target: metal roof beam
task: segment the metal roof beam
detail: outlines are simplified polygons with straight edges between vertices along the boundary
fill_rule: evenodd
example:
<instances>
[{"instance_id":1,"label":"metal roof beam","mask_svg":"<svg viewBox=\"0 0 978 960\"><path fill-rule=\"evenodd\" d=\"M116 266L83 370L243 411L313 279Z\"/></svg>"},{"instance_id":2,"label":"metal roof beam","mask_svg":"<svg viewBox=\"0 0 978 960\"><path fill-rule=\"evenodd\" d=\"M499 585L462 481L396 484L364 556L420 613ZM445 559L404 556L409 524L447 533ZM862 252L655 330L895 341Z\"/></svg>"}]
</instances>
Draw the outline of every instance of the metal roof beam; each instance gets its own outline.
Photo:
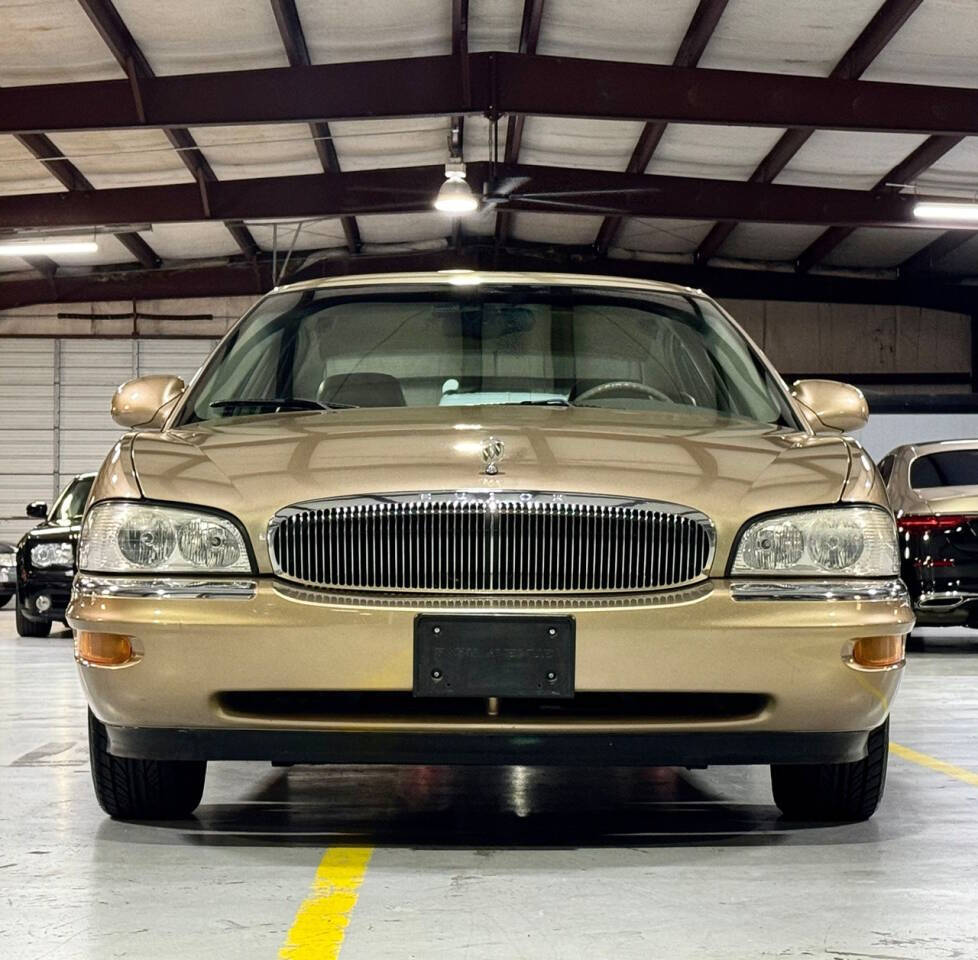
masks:
<instances>
[{"instance_id":1,"label":"metal roof beam","mask_svg":"<svg viewBox=\"0 0 978 960\"><path fill-rule=\"evenodd\" d=\"M77 0L129 79L123 82L129 87L132 106L140 118L145 116L143 88L146 82L155 80L155 73L116 9L111 0ZM197 181L213 182L218 179L189 131L177 127L163 130L180 159ZM229 230L245 257L254 259L260 249L247 229L241 225Z\"/></svg>"},{"instance_id":2,"label":"metal roof beam","mask_svg":"<svg viewBox=\"0 0 978 960\"><path fill-rule=\"evenodd\" d=\"M873 194L900 190L900 186L911 182L962 141L962 137L935 136L929 138L879 180L872 189ZM822 261L852 233L855 227L831 227L820 235L797 259L796 270L803 274ZM953 236L958 237L961 231L954 231Z\"/></svg>"},{"instance_id":3,"label":"metal roof beam","mask_svg":"<svg viewBox=\"0 0 978 960\"><path fill-rule=\"evenodd\" d=\"M876 13L830 73L827 82L838 81L858 82L858 78L920 5L923 0L884 0ZM805 124L790 121L787 126L795 128L786 131L749 178L753 182L772 182L797 153L820 124ZM704 263L716 255L736 227L735 223L715 224L693 256L697 263ZM895 102L889 109L897 109Z\"/></svg>"},{"instance_id":4,"label":"metal roof beam","mask_svg":"<svg viewBox=\"0 0 978 960\"><path fill-rule=\"evenodd\" d=\"M443 179L442 165L422 166L225 181L208 184L205 199L195 183L123 188L64 194L11 195L0 197L0 228L94 226L149 222L221 221L237 223L247 219L326 217L371 213L427 212ZM929 226L912 215L917 197L893 192L877 195L865 191L600 171L533 165L501 164L496 172L501 176L528 178L506 201L509 210L573 214L590 213L736 222L743 219L774 223L919 228ZM491 165L483 161L469 165L473 183L488 178Z\"/></svg>"},{"instance_id":5,"label":"metal roof beam","mask_svg":"<svg viewBox=\"0 0 978 960\"><path fill-rule=\"evenodd\" d=\"M717 297L798 301L914 305L971 314L978 311L978 288L933 281L859 279L755 270L687 266L648 261L596 258L591 246L557 251L547 245L522 244L500 251L492 243L468 244L459 251L450 250L327 258L297 272L297 278L458 268L518 270L551 270L663 280L704 288ZM270 264L262 258L256 266L242 262L221 265L147 271L133 270L60 276L52 280L0 280L0 310L36 303L240 295L258 295L272 286Z\"/></svg>"},{"instance_id":6,"label":"metal roof beam","mask_svg":"<svg viewBox=\"0 0 978 960\"><path fill-rule=\"evenodd\" d=\"M691 68L697 65L727 5L730 0L700 0L672 64L676 67ZM645 125L626 168L628 173L644 173L667 127L665 122L650 122ZM623 221L622 217L608 217L603 221L595 240L595 248L599 255L605 254L619 233Z\"/></svg>"},{"instance_id":7,"label":"metal roof beam","mask_svg":"<svg viewBox=\"0 0 978 960\"><path fill-rule=\"evenodd\" d=\"M470 53L467 58L471 99L465 99L460 88L458 57L440 56L146 78L139 80L141 113L127 79L0 88L0 133L278 123L386 117L423 117L490 113L775 127L809 128L978 136L978 89L668 66L511 53Z\"/></svg>"},{"instance_id":8,"label":"metal roof beam","mask_svg":"<svg viewBox=\"0 0 978 960\"><path fill-rule=\"evenodd\" d=\"M270 0L272 8L290 66L309 66L311 61L295 0ZM337 172L341 169L328 123L324 121L316 121L310 124L310 130L320 162L324 172ZM342 217L341 222L349 253L355 253L360 250L362 243L356 219L352 217Z\"/></svg>"},{"instance_id":9,"label":"metal roof beam","mask_svg":"<svg viewBox=\"0 0 978 960\"><path fill-rule=\"evenodd\" d=\"M16 139L70 192L78 193L94 191L94 187L91 183L72 162L63 156L55 144L46 136L42 134L17 135ZM114 235L143 267L152 268L160 266L162 261L143 238L134 232L119 232ZM45 257L39 260L41 272L47 276L57 270L57 264Z\"/></svg>"},{"instance_id":10,"label":"metal roof beam","mask_svg":"<svg viewBox=\"0 0 978 960\"><path fill-rule=\"evenodd\" d=\"M545 0L524 0L521 27L518 50L519 54L535 54L539 38ZM511 113L507 120L504 159L506 163L517 163L519 157L525 120L524 115ZM496 210L495 241L498 246L506 242L512 225L511 215L504 210Z\"/></svg>"}]
</instances>

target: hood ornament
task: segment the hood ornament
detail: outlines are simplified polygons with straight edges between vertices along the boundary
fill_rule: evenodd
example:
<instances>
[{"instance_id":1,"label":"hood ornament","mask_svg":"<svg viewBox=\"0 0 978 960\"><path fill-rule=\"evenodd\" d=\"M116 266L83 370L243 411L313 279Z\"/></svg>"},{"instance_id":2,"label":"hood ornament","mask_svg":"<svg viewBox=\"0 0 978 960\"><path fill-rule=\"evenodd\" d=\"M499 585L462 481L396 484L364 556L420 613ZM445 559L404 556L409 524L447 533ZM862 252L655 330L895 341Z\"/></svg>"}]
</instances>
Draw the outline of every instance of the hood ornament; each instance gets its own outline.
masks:
<instances>
[{"instance_id":1,"label":"hood ornament","mask_svg":"<svg viewBox=\"0 0 978 960\"><path fill-rule=\"evenodd\" d=\"M499 471L498 464L503 457L505 449L505 445L503 441L491 436L482 444L482 457L485 464L484 474L490 476L496 475Z\"/></svg>"}]
</instances>

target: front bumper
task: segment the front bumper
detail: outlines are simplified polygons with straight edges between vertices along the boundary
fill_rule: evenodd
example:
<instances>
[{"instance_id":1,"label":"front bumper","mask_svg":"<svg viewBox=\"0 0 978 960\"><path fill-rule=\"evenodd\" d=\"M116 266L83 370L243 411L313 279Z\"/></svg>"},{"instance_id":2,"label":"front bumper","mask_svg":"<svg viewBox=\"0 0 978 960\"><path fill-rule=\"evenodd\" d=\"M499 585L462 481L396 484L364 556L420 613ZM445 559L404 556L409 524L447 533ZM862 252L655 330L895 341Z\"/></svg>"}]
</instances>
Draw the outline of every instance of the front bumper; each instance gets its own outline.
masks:
<instances>
[{"instance_id":1,"label":"front bumper","mask_svg":"<svg viewBox=\"0 0 978 960\"><path fill-rule=\"evenodd\" d=\"M78 667L93 712L109 727L110 749L124 755L352 762L502 762L508 756L528 763L577 755L582 761L686 763L822 761L852 759L864 753L866 733L885 721L902 669L859 669L845 659L855 637L909 632L914 619L905 595L874 594L867 599L775 600L733 599L730 582L719 580L670 594L599 598L467 598L344 596L298 591L268 579L257 580L253 594L195 599L122 595L80 579L67 614L73 628L131 635L136 658L124 667ZM413 628L415 616L441 612L573 616L576 624L576 697L556 713L501 710L498 716L442 707L431 709L410 697L413 681ZM573 711L575 701L616 702L641 697L650 709Z\"/></svg>"},{"instance_id":2,"label":"front bumper","mask_svg":"<svg viewBox=\"0 0 978 960\"><path fill-rule=\"evenodd\" d=\"M32 569L22 583L19 593L19 605L23 616L32 621L63 621L70 601L74 571L70 569L58 568L42 569ZM51 605L42 611L38 610L37 602L40 597L46 597Z\"/></svg>"}]
</instances>

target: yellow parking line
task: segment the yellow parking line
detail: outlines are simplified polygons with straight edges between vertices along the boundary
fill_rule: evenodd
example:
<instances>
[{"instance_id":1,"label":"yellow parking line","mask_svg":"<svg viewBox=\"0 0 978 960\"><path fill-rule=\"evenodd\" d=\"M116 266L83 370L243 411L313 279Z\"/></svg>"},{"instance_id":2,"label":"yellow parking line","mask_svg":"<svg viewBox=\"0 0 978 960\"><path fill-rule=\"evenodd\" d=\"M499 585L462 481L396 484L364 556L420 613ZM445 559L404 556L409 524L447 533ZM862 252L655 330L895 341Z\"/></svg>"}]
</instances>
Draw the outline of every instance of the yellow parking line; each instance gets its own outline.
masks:
<instances>
[{"instance_id":1,"label":"yellow parking line","mask_svg":"<svg viewBox=\"0 0 978 960\"><path fill-rule=\"evenodd\" d=\"M953 765L899 744L890 742L890 751L901 758L954 778L970 785L978 787L978 773Z\"/></svg>"},{"instance_id":2,"label":"yellow parking line","mask_svg":"<svg viewBox=\"0 0 978 960\"><path fill-rule=\"evenodd\" d=\"M310 895L299 907L292 926L278 955L280 960L336 960L339 956L346 931L373 849L369 847L328 848L321 861L313 882Z\"/></svg>"}]
</instances>

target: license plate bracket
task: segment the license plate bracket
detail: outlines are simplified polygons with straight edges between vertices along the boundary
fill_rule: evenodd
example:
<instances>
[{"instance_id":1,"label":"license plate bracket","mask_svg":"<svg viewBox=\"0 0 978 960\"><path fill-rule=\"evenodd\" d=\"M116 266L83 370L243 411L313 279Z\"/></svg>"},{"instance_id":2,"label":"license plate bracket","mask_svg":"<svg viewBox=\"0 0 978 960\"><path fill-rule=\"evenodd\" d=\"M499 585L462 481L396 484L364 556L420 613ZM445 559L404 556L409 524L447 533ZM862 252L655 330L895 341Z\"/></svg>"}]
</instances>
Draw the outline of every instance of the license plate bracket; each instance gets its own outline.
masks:
<instances>
[{"instance_id":1,"label":"license plate bracket","mask_svg":"<svg viewBox=\"0 0 978 960\"><path fill-rule=\"evenodd\" d=\"M414 695L420 697L454 697L569 698L574 696L575 624L572 617L528 617L504 615L475 616L463 615L452 616L418 615L414 625Z\"/></svg>"}]
</instances>

